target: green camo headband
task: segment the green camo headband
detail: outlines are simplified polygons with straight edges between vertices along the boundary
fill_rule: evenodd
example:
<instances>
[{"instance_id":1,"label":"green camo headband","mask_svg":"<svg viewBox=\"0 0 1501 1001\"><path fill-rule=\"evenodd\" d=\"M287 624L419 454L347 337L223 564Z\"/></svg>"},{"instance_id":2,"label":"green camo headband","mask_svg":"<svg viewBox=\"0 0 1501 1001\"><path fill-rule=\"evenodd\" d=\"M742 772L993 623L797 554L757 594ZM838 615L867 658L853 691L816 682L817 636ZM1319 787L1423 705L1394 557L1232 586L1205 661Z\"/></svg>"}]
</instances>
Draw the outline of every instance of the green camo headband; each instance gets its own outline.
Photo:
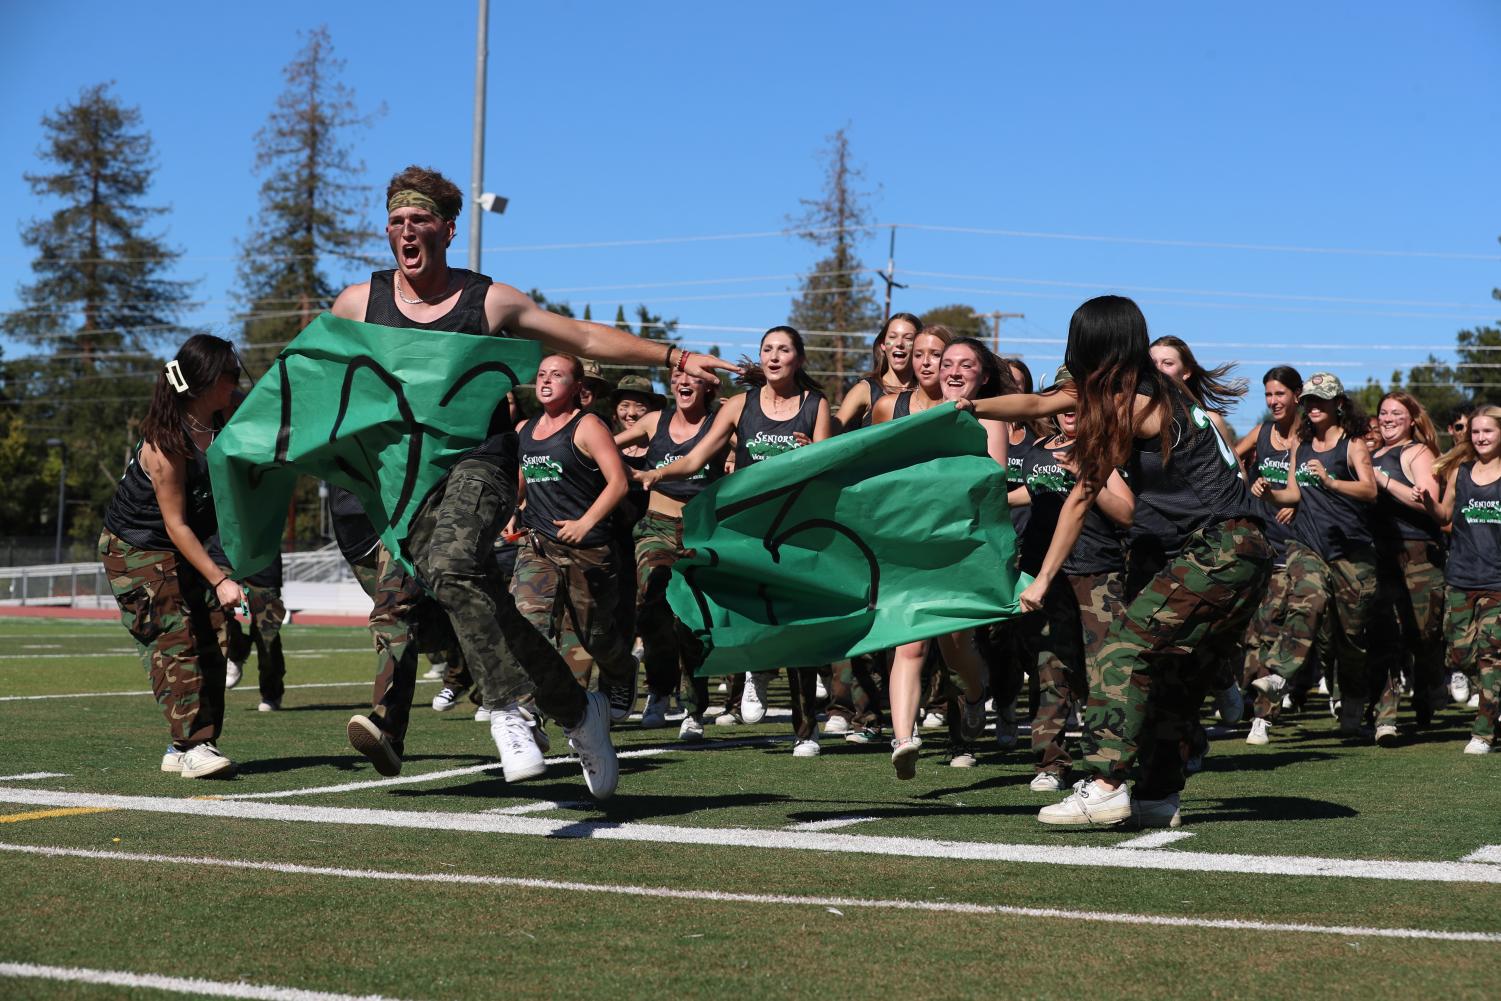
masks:
<instances>
[{"instance_id":1,"label":"green camo headband","mask_svg":"<svg viewBox=\"0 0 1501 1001\"><path fill-rule=\"evenodd\" d=\"M448 220L448 216L440 210L435 200L429 196L413 189L400 189L389 198L387 208L391 212L403 207L416 207L429 212L441 219Z\"/></svg>"}]
</instances>

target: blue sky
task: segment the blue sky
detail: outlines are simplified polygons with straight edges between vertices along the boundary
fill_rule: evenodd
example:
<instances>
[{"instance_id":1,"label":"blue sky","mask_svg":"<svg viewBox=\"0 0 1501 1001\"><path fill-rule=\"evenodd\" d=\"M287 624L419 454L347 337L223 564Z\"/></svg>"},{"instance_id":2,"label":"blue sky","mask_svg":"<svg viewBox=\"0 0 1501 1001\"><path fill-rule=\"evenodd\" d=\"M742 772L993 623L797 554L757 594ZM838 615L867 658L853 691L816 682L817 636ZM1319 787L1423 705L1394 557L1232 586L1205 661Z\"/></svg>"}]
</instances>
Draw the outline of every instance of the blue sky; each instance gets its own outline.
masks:
<instances>
[{"instance_id":1,"label":"blue sky","mask_svg":"<svg viewBox=\"0 0 1501 1001\"><path fill-rule=\"evenodd\" d=\"M1208 364L1234 360L1254 385L1272 363L1331 369L1352 384L1451 350L1455 331L1501 317L1489 291L1501 282L1501 225L1493 185L1501 150L1501 6L1487 0L1410 3L902 4L496 3L491 15L486 187L512 199L506 216L486 219L486 272L612 316L616 301L643 302L681 321L685 341L735 352L785 316L795 274L816 259L812 246L784 236L541 250L552 245L774 232L821 183L817 153L830 131L847 124L880 222L999 231L898 230L896 307L918 312L951 301L1027 314L1004 327L1005 344L1042 371L1058 364L1071 310L1090 295L1117 290L1140 300L1155 334L1182 335ZM274 253L276 233L254 233L253 139L281 88L281 69L299 48L298 30L326 22L360 103L388 111L357 143L375 186L410 161L437 166L468 188L475 4L265 3L255 5L56 3L12 10L0 152L0 257L11 280L0 284L0 309L12 308L29 259L17 228L53 206L34 200L20 176L36 167L40 116L96 81L115 80L118 97L140 107L160 160L152 201L171 207L165 233L184 253L178 276L198 280L196 322L228 334L236 239ZM885 233L863 244L867 265L885 263ZM1254 390L1241 425L1262 409ZM372 194L369 224L384 217Z\"/></svg>"}]
</instances>

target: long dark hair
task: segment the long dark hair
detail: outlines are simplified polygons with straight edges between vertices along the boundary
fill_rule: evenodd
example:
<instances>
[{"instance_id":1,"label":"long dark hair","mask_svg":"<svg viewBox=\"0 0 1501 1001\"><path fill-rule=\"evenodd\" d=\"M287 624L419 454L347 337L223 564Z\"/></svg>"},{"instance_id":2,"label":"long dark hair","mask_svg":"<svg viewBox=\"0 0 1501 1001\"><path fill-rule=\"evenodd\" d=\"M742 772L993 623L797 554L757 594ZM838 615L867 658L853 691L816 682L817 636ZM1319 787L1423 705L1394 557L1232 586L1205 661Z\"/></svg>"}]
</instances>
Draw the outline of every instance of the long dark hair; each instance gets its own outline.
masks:
<instances>
[{"instance_id":1,"label":"long dark hair","mask_svg":"<svg viewBox=\"0 0 1501 1001\"><path fill-rule=\"evenodd\" d=\"M1223 413L1234 407L1241 397L1245 395L1247 388L1244 379L1229 379L1230 374L1234 369L1233 363L1226 363L1211 369L1205 369L1198 361L1187 343L1180 338L1172 335L1165 335L1151 342L1150 347L1169 347L1177 351L1184 371L1181 381L1203 407Z\"/></svg>"},{"instance_id":2,"label":"long dark hair","mask_svg":"<svg viewBox=\"0 0 1501 1001\"><path fill-rule=\"evenodd\" d=\"M822 392L821 387L806 370L806 349L801 333L794 328L785 324L771 328L764 333L759 343L764 344L766 338L775 333L781 333L787 335L793 346L800 363L794 375L794 383L800 389L813 392ZM742 371L737 381L747 386L758 388L767 385L767 378L759 362L742 356L740 363Z\"/></svg>"},{"instance_id":3,"label":"long dark hair","mask_svg":"<svg viewBox=\"0 0 1501 1001\"><path fill-rule=\"evenodd\" d=\"M1016 393L1018 389L1015 380L1000 358L992 352L988 346L976 338L969 336L954 338L946 347L944 354L958 346L964 346L973 351L979 361L983 378L976 392L976 400Z\"/></svg>"},{"instance_id":4,"label":"long dark hair","mask_svg":"<svg viewBox=\"0 0 1501 1001\"><path fill-rule=\"evenodd\" d=\"M146 414L141 423L141 439L164 454L184 457L193 454L196 449L185 420L187 404L214 387L225 373L238 380L242 368L241 361L231 341L208 334L196 334L189 338L158 376Z\"/></svg>"},{"instance_id":5,"label":"long dark hair","mask_svg":"<svg viewBox=\"0 0 1501 1001\"><path fill-rule=\"evenodd\" d=\"M1130 455L1140 423L1134 403L1139 388L1144 382L1158 385L1148 412L1160 417L1160 445L1165 464L1172 446L1170 399L1150 357L1147 321L1136 303L1127 297L1104 295L1084 302L1071 317L1064 364L1073 375L1079 396L1074 453L1084 481L1096 489L1103 485L1116 467L1124 464Z\"/></svg>"},{"instance_id":6,"label":"long dark hair","mask_svg":"<svg viewBox=\"0 0 1501 1001\"><path fill-rule=\"evenodd\" d=\"M1300 398L1303 384L1303 380L1300 373L1294 368L1290 366L1274 366L1265 373L1262 380L1263 386L1272 381L1277 381L1293 393L1295 398Z\"/></svg>"},{"instance_id":7,"label":"long dark hair","mask_svg":"<svg viewBox=\"0 0 1501 1001\"><path fill-rule=\"evenodd\" d=\"M914 336L924 329L922 320L914 314L907 312L898 312L886 319L872 343L871 350L871 368L861 378L882 378L890 368L889 358L883 348L889 329L894 322L901 321L909 323L914 328Z\"/></svg>"}]
</instances>

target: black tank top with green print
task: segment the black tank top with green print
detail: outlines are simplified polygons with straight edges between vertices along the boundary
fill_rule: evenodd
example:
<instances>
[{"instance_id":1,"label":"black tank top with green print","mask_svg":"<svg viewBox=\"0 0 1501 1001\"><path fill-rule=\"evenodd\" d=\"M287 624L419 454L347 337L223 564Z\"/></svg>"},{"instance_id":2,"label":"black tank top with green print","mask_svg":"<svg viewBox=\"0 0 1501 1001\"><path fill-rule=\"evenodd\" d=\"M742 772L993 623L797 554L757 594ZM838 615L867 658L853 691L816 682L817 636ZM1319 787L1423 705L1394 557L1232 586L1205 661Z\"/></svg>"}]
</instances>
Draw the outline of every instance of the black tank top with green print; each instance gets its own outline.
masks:
<instances>
[{"instance_id":1,"label":"black tank top with green print","mask_svg":"<svg viewBox=\"0 0 1501 1001\"><path fill-rule=\"evenodd\" d=\"M746 393L743 409L737 425L736 470L746 469L757 463L799 447L794 437L798 431L809 437L813 435L820 401L825 397L817 390L805 390L799 410L786 420L776 420L767 416L762 409L760 400L761 392L760 387L753 387Z\"/></svg>"},{"instance_id":2,"label":"black tank top with green print","mask_svg":"<svg viewBox=\"0 0 1501 1001\"><path fill-rule=\"evenodd\" d=\"M1445 579L1449 586L1465 590L1501 591L1501 478L1483 486L1475 484L1472 476L1473 462L1460 465L1456 475L1452 530L1449 555L1445 570Z\"/></svg>"},{"instance_id":3,"label":"black tank top with green print","mask_svg":"<svg viewBox=\"0 0 1501 1001\"><path fill-rule=\"evenodd\" d=\"M696 432L683 442L677 442L671 437L670 426L676 411L675 406L670 405L659 414L657 428L649 441L643 468L657 469L689 454L711 428L715 412L708 412ZM723 476L724 466L724 454L722 449L719 454L712 456L706 465L683 481L660 481L650 489L655 492L685 502L696 496L711 483Z\"/></svg>"},{"instance_id":4,"label":"black tank top with green print","mask_svg":"<svg viewBox=\"0 0 1501 1001\"><path fill-rule=\"evenodd\" d=\"M1291 463L1290 449L1275 449L1273 442L1274 424L1270 420L1262 424L1257 438L1255 454L1255 474L1273 488L1280 489L1285 488ZM1265 536L1274 553L1275 563L1279 566L1286 565L1286 546L1291 537L1289 529L1276 520L1277 506L1267 497L1258 498L1265 521Z\"/></svg>"},{"instance_id":5,"label":"black tank top with green print","mask_svg":"<svg viewBox=\"0 0 1501 1001\"><path fill-rule=\"evenodd\" d=\"M104 516L104 527L135 548L153 551L176 552L177 548L167 533L152 481L139 460L143 442L137 442L130 461ZM217 534L216 512L205 452L195 448L185 465L184 501L184 521L200 543Z\"/></svg>"},{"instance_id":6,"label":"black tank top with green print","mask_svg":"<svg viewBox=\"0 0 1501 1001\"><path fill-rule=\"evenodd\" d=\"M519 433L519 454L521 473L525 481L525 506L520 524L557 542L558 526L553 522L576 520L582 517L598 498L605 487L605 478L595 463L584 457L575 444L575 436L580 421L591 415L581 411L560 429L542 440L532 434L538 420L531 421ZM609 519L603 519L577 544L582 547L604 546L609 540Z\"/></svg>"},{"instance_id":7,"label":"black tank top with green print","mask_svg":"<svg viewBox=\"0 0 1501 1001\"><path fill-rule=\"evenodd\" d=\"M1298 447L1296 472L1301 498L1292 526L1292 537L1328 561L1347 558L1371 546L1373 541L1370 523L1372 505L1357 501L1329 488L1310 470L1309 465L1314 459L1319 459L1332 479L1348 482L1356 481L1357 476L1348 458L1349 436L1344 434L1327 452L1315 451L1312 441L1303 443Z\"/></svg>"}]
</instances>

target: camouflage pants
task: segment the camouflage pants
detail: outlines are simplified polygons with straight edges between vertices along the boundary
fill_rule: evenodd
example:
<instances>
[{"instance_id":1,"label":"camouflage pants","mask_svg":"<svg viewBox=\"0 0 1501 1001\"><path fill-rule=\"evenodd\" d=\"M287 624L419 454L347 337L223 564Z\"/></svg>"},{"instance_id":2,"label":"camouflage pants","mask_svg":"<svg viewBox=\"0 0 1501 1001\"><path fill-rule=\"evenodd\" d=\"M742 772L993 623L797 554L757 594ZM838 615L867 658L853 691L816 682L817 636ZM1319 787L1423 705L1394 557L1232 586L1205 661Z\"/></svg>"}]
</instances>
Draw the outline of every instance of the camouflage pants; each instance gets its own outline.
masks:
<instances>
[{"instance_id":1,"label":"camouflage pants","mask_svg":"<svg viewBox=\"0 0 1501 1001\"><path fill-rule=\"evenodd\" d=\"M1080 706L1087 697L1079 603L1067 577L1059 574L1046 592L1042 608L1016 620L1027 664L1038 679L1039 701L1031 726L1031 748L1038 759L1037 770L1064 776L1073 763L1065 745L1065 729L1070 712Z\"/></svg>"},{"instance_id":2,"label":"camouflage pants","mask_svg":"<svg viewBox=\"0 0 1501 1001\"><path fill-rule=\"evenodd\" d=\"M859 727L883 725L884 688L882 680L890 667L886 653L860 655L831 665L828 684L830 697L826 712L829 717L840 716Z\"/></svg>"},{"instance_id":3,"label":"camouflage pants","mask_svg":"<svg viewBox=\"0 0 1501 1001\"><path fill-rule=\"evenodd\" d=\"M1242 686L1247 688L1254 681L1273 672L1266 662L1267 654L1283 640L1291 582L1287 568L1284 564L1273 568L1264 596L1248 624L1244 640L1245 652ZM1256 718L1275 720L1280 713L1280 698L1271 698L1257 688L1254 709Z\"/></svg>"},{"instance_id":4,"label":"camouflage pants","mask_svg":"<svg viewBox=\"0 0 1501 1001\"><path fill-rule=\"evenodd\" d=\"M1377 564L1377 589L1367 632L1372 678L1383 686L1377 710L1377 725L1396 725L1403 686L1402 676L1410 657L1413 698L1419 723L1426 723L1430 717L1429 694L1440 685L1443 664L1444 554L1441 546L1421 540L1406 540L1393 552L1380 554Z\"/></svg>"},{"instance_id":5,"label":"camouflage pants","mask_svg":"<svg viewBox=\"0 0 1501 1001\"><path fill-rule=\"evenodd\" d=\"M519 611L531 625L554 642L578 684L587 690L596 661L600 669L600 685L633 686L637 666L630 650L631 637L619 630L615 616L622 574L614 559L615 546L581 547L557 542L531 531L522 540L512 583L512 595Z\"/></svg>"},{"instance_id":6,"label":"camouflage pants","mask_svg":"<svg viewBox=\"0 0 1501 1001\"><path fill-rule=\"evenodd\" d=\"M666 598L672 567L680 556L682 541L682 519L648 510L633 529L638 602L637 621L644 649L644 666L649 691L661 697L678 690L680 677L687 682L683 703L685 711L694 718L701 720L709 700L707 679L695 676L704 659L703 644L675 616Z\"/></svg>"},{"instance_id":7,"label":"camouflage pants","mask_svg":"<svg viewBox=\"0 0 1501 1001\"><path fill-rule=\"evenodd\" d=\"M1088 575L1069 575L1068 580L1078 606L1081 631L1082 655L1089 690L1095 688L1099 675L1099 657L1112 624L1123 614L1125 605L1123 574L1114 572Z\"/></svg>"},{"instance_id":8,"label":"camouflage pants","mask_svg":"<svg viewBox=\"0 0 1501 1001\"><path fill-rule=\"evenodd\" d=\"M1447 592L1444 629L1448 642L1448 666L1451 671L1463 671L1479 677L1479 706L1472 735L1493 743L1498 735L1498 718L1501 714L1501 591L1469 591L1451 586Z\"/></svg>"},{"instance_id":9,"label":"camouflage pants","mask_svg":"<svg viewBox=\"0 0 1501 1001\"><path fill-rule=\"evenodd\" d=\"M1181 552L1156 574L1128 604L1122 617L1113 622L1098 657L1098 682L1091 690L1085 716L1085 770L1095 775L1125 778L1137 763L1140 740L1151 710L1160 713L1165 722L1189 714L1193 718L1214 673L1214 666L1233 650L1262 596L1273 558L1258 524L1241 518L1208 526L1190 535ZM1171 755L1150 753L1154 763L1173 773L1164 783L1181 782L1181 761L1177 759L1179 740L1168 727L1154 724L1154 746L1171 744Z\"/></svg>"},{"instance_id":10,"label":"camouflage pants","mask_svg":"<svg viewBox=\"0 0 1501 1001\"><path fill-rule=\"evenodd\" d=\"M371 717L387 736L398 755L402 754L415 689L419 650L416 641L417 609L424 599L420 587L382 543L351 566L357 580L373 602L368 624L376 652L377 668L373 689Z\"/></svg>"},{"instance_id":11,"label":"camouflage pants","mask_svg":"<svg viewBox=\"0 0 1501 1001\"><path fill-rule=\"evenodd\" d=\"M1252 670L1274 672L1289 680L1310 661L1321 635L1325 637L1323 663L1333 682L1331 666L1338 663L1337 680L1341 696L1365 700L1370 689L1365 631L1375 594L1376 576L1374 551L1368 548L1355 551L1346 558L1326 561L1311 549L1292 541L1287 548L1287 599L1274 640L1269 646L1258 648L1258 657Z\"/></svg>"},{"instance_id":12,"label":"camouflage pants","mask_svg":"<svg viewBox=\"0 0 1501 1001\"><path fill-rule=\"evenodd\" d=\"M106 529L99 539L99 554L121 613L121 621L136 642L155 697L166 718L173 747L183 750L219 739L224 712L225 661L220 644L225 615L206 580L175 552L139 550Z\"/></svg>"},{"instance_id":13,"label":"camouflage pants","mask_svg":"<svg viewBox=\"0 0 1501 1001\"><path fill-rule=\"evenodd\" d=\"M279 702L284 694L285 662L280 635L286 612L279 588L242 585L249 609L248 636L243 633L237 619L227 616L229 658L244 665L252 646L256 650L259 694L263 701Z\"/></svg>"},{"instance_id":14,"label":"camouflage pants","mask_svg":"<svg viewBox=\"0 0 1501 1001\"><path fill-rule=\"evenodd\" d=\"M539 709L565 727L577 726L586 711L586 696L551 642L519 612L495 562L494 546L499 531L515 507L517 476L515 468L505 469L479 458L457 462L445 480L429 494L413 520L407 542L424 585L448 614L468 668L479 682L486 707L496 708L533 696Z\"/></svg>"},{"instance_id":15,"label":"camouflage pants","mask_svg":"<svg viewBox=\"0 0 1501 1001\"><path fill-rule=\"evenodd\" d=\"M429 644L426 633L423 633L422 651L436 664L440 663L444 665L443 685L455 691L468 690L471 702L477 705L483 702L483 695L465 661L461 647L445 614L444 619L446 633ZM518 545L498 538L493 550L494 561L502 582L507 589L514 570Z\"/></svg>"}]
</instances>

